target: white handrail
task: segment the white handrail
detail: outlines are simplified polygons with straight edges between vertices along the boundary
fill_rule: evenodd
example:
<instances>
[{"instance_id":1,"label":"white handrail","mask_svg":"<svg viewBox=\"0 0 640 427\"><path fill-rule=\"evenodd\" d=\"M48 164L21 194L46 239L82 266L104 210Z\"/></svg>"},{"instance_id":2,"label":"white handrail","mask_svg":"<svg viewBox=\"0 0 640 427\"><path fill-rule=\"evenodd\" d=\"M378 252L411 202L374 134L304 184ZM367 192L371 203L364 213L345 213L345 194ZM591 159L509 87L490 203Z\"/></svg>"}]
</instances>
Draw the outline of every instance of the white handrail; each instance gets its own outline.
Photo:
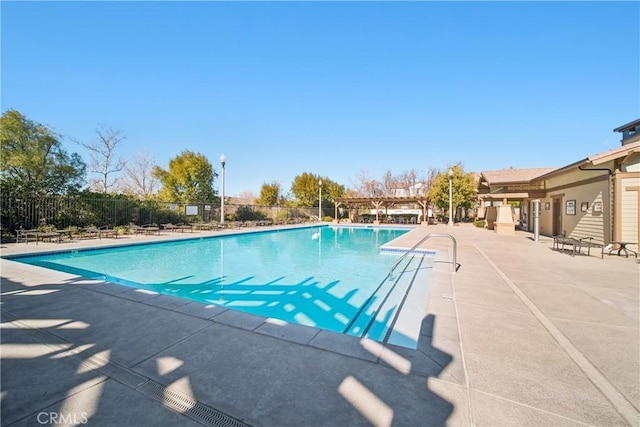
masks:
<instances>
[{"instance_id":1,"label":"white handrail","mask_svg":"<svg viewBox=\"0 0 640 427\"><path fill-rule=\"evenodd\" d=\"M432 237L446 237L452 240L453 244L453 250L452 273L454 274L456 273L457 265L457 241L452 235L444 233L429 233L424 237L410 249L403 253L398 260L394 263L390 269L389 276L389 280L393 280L393 272L399 264L408 254L412 252L425 241Z\"/></svg>"}]
</instances>

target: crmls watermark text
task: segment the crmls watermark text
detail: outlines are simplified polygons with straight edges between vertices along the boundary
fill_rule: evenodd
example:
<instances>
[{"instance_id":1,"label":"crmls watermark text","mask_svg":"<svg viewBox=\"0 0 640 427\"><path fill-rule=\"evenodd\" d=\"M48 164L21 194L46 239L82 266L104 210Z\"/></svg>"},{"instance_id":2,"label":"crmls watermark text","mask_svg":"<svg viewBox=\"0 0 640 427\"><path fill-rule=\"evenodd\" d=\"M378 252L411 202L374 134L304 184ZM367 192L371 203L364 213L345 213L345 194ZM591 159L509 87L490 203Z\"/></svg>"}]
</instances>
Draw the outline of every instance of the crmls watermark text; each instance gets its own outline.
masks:
<instances>
[{"instance_id":1,"label":"crmls watermark text","mask_svg":"<svg viewBox=\"0 0 640 427\"><path fill-rule=\"evenodd\" d=\"M88 417L86 412L76 413L70 413L46 412L41 412L37 414L37 422L42 425L55 425L59 424L70 425L86 424L88 421Z\"/></svg>"}]
</instances>

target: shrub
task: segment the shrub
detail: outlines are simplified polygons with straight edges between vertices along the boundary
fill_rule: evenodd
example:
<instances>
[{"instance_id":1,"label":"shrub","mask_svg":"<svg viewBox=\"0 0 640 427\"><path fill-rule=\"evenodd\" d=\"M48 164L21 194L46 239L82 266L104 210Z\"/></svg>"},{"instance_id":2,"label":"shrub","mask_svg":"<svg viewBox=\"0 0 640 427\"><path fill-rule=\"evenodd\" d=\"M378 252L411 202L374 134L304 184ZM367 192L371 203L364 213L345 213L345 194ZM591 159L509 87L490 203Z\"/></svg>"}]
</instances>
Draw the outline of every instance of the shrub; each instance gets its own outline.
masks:
<instances>
[{"instance_id":1,"label":"shrub","mask_svg":"<svg viewBox=\"0 0 640 427\"><path fill-rule=\"evenodd\" d=\"M239 206L236 211L235 215L237 221L243 221L262 220L266 218L266 215L261 212L253 210L250 206Z\"/></svg>"},{"instance_id":2,"label":"shrub","mask_svg":"<svg viewBox=\"0 0 640 427\"><path fill-rule=\"evenodd\" d=\"M5 243L15 242L16 241L16 237L10 232L6 230L3 230L0 236L0 242Z\"/></svg>"},{"instance_id":3,"label":"shrub","mask_svg":"<svg viewBox=\"0 0 640 427\"><path fill-rule=\"evenodd\" d=\"M485 226L485 220L483 219L476 219L473 223L475 227L484 228Z\"/></svg>"}]
</instances>

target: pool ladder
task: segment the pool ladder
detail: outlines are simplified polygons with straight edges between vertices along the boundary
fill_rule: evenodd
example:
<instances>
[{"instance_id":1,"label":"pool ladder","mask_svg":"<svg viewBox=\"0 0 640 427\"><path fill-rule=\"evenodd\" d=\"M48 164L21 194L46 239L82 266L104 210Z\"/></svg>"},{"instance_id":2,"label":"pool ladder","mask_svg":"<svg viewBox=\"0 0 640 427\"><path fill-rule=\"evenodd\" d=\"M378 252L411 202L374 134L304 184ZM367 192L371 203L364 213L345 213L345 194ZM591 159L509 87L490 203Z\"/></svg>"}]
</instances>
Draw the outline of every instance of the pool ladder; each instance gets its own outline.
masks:
<instances>
[{"instance_id":1,"label":"pool ladder","mask_svg":"<svg viewBox=\"0 0 640 427\"><path fill-rule=\"evenodd\" d=\"M432 237L444 237L448 238L452 241L453 245L453 260L451 261L452 267L452 273L455 274L457 269L457 241L452 235L444 233L429 233L424 237L410 249L405 252L391 267L389 273L388 280L393 280L393 273L395 269L399 264L406 256L412 252L424 242Z\"/></svg>"}]
</instances>

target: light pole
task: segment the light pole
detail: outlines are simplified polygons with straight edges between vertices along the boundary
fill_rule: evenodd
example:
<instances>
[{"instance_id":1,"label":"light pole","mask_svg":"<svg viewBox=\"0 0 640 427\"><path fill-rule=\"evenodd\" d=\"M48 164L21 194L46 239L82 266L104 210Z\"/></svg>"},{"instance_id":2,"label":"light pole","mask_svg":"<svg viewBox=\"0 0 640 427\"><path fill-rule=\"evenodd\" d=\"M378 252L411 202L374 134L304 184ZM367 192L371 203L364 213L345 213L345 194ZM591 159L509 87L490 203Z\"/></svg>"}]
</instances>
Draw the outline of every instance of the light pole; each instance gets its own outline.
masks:
<instances>
[{"instance_id":1,"label":"light pole","mask_svg":"<svg viewBox=\"0 0 640 427\"><path fill-rule=\"evenodd\" d=\"M453 220L452 215L453 217L452 204L452 185L453 173L452 169L449 169L448 173L449 183L449 215L448 226L453 226Z\"/></svg>"},{"instance_id":2,"label":"light pole","mask_svg":"<svg viewBox=\"0 0 640 427\"><path fill-rule=\"evenodd\" d=\"M319 200L318 215L319 221L322 221L321 205L322 191L322 180L320 180L318 181L319 187Z\"/></svg>"},{"instance_id":3,"label":"light pole","mask_svg":"<svg viewBox=\"0 0 640 427\"><path fill-rule=\"evenodd\" d=\"M220 222L221 226L224 226L225 217L224 216L224 179L225 171L226 157L223 153L220 158L221 166L222 166L221 175L221 211L220 216L221 214Z\"/></svg>"}]
</instances>

